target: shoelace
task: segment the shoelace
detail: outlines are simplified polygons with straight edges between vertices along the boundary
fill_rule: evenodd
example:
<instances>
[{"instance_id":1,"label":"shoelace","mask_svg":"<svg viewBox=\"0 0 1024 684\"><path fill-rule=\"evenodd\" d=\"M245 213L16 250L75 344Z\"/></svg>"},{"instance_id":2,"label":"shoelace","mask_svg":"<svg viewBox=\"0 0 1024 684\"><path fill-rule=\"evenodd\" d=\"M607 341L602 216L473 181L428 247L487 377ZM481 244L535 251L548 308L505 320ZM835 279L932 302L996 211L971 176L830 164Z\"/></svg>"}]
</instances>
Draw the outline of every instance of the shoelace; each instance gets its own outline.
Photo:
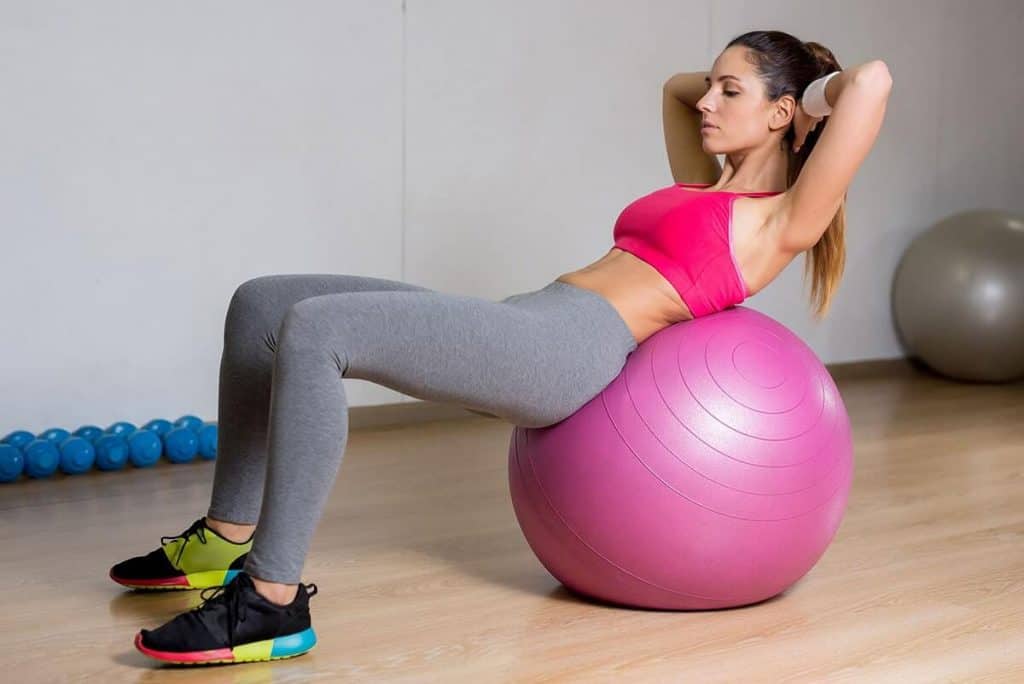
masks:
<instances>
[{"instance_id":1,"label":"shoelace","mask_svg":"<svg viewBox=\"0 0 1024 684\"><path fill-rule=\"evenodd\" d=\"M242 597L243 592L238 587L238 581L234 580L226 585L211 587L201 590L200 595L203 602L191 611L201 613L221 605L225 605L227 612L226 618L228 638L227 648L234 648L234 627L236 620L243 623L247 616L246 604ZM315 583L304 584L309 598L318 593L318 588Z\"/></svg>"},{"instance_id":2,"label":"shoelace","mask_svg":"<svg viewBox=\"0 0 1024 684\"><path fill-rule=\"evenodd\" d=\"M198 614L224 604L227 611L226 619L228 640L227 648L233 648L235 644L234 639L234 627L236 619L240 622L244 622L247 616L246 605L242 598L242 592L238 589L236 580L228 584L204 589L200 593L203 602L197 607L192 610ZM213 591L207 597L207 591Z\"/></svg>"},{"instance_id":3,"label":"shoelace","mask_svg":"<svg viewBox=\"0 0 1024 684\"><path fill-rule=\"evenodd\" d=\"M202 543L206 544L206 536L204 531L205 525L204 518L199 518L189 528L179 535L169 536L161 536L161 545L177 539L184 539L183 543L180 546L174 563L175 567L179 565L182 555L190 539L191 535L196 534Z\"/></svg>"}]
</instances>

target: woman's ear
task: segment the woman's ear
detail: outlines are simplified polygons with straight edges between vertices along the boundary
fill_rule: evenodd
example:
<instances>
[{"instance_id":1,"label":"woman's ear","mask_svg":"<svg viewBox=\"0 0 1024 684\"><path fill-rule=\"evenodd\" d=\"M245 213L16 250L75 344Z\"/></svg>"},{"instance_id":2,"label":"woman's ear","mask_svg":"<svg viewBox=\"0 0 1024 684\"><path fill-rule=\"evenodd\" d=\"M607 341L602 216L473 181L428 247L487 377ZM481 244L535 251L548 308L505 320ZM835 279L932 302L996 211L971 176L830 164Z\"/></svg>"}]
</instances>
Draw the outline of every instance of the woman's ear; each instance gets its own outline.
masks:
<instances>
[{"instance_id":1,"label":"woman's ear","mask_svg":"<svg viewBox=\"0 0 1024 684\"><path fill-rule=\"evenodd\" d=\"M788 94L782 96L771 105L771 110L769 118L769 126L772 131L786 128L791 125L794 119L796 111L797 103L794 97Z\"/></svg>"}]
</instances>

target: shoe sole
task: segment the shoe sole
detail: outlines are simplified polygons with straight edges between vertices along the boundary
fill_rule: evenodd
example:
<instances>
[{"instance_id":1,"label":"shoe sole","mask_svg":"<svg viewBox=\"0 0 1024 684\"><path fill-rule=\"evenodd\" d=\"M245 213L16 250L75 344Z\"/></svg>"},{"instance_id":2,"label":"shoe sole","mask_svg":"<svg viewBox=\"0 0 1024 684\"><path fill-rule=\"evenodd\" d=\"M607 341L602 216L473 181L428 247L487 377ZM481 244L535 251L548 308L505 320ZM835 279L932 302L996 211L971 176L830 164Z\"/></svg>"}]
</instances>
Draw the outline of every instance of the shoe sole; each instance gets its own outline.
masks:
<instances>
[{"instance_id":1,"label":"shoe sole","mask_svg":"<svg viewBox=\"0 0 1024 684\"><path fill-rule=\"evenodd\" d=\"M146 656L164 662L182 665L233 664L234 663L271 661L297 657L310 651L317 643L316 635L311 627L301 632L273 639L254 642L237 646L233 648L216 649L190 652L170 652L154 650L143 645L141 632L136 635L134 642L135 647Z\"/></svg>"},{"instance_id":2,"label":"shoe sole","mask_svg":"<svg viewBox=\"0 0 1024 684\"><path fill-rule=\"evenodd\" d=\"M170 578L158 579L130 579L117 577L112 571L108 574L113 581L123 586L136 589L151 590L183 590L202 589L224 585L230 583L241 570L215 570L188 574Z\"/></svg>"}]
</instances>

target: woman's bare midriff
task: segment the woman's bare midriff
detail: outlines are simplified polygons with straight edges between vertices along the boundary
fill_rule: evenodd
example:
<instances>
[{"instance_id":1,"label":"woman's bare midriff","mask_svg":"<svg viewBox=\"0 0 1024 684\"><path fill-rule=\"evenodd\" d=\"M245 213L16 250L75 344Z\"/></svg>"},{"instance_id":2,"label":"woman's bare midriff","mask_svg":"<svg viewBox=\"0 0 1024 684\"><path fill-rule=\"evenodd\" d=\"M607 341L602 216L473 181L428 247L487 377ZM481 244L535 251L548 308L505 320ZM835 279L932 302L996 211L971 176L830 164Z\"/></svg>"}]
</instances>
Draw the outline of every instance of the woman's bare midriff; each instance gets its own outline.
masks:
<instances>
[{"instance_id":1,"label":"woman's bare midriff","mask_svg":"<svg viewBox=\"0 0 1024 684\"><path fill-rule=\"evenodd\" d=\"M633 334L638 344L656 332L676 322L692 319L691 314L671 284L657 270L631 253L613 247L601 259L579 270L561 275L556 279L594 292L604 297L619 313Z\"/></svg>"}]
</instances>

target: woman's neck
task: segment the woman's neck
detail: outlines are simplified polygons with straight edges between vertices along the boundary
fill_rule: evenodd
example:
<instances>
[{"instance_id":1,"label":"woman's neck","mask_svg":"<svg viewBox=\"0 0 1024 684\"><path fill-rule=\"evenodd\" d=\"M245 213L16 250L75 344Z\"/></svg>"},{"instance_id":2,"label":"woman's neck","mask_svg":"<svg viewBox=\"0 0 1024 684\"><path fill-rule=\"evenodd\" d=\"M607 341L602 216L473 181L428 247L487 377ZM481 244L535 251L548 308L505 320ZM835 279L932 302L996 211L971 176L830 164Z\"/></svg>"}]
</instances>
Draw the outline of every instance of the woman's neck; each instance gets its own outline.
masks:
<instances>
[{"instance_id":1,"label":"woman's neck","mask_svg":"<svg viewBox=\"0 0 1024 684\"><path fill-rule=\"evenodd\" d=\"M788 173L788 158L784 151L760 148L760 149L739 151L727 154L722 174L719 180L711 189L716 190L728 190L734 192L782 192L787 189Z\"/></svg>"}]
</instances>

